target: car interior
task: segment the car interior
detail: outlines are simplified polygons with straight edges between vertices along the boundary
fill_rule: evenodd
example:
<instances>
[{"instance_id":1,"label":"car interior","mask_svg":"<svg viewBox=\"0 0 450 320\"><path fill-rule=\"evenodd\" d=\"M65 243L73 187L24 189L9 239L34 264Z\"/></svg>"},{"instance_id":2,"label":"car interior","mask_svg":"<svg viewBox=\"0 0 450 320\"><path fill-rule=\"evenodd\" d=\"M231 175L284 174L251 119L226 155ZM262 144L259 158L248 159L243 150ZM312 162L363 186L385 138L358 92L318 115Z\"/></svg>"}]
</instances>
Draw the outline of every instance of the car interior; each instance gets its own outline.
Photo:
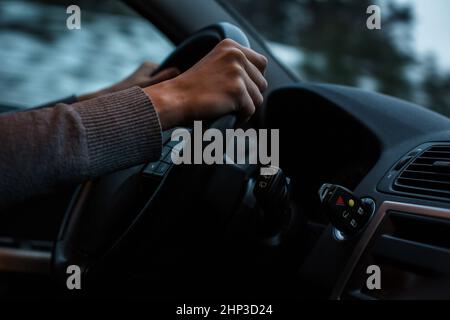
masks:
<instances>
[{"instance_id":1,"label":"car interior","mask_svg":"<svg viewBox=\"0 0 450 320\"><path fill-rule=\"evenodd\" d=\"M223 130L237 127L280 129L280 170L271 179L269 189L260 189L260 165L174 165L164 160L174 147L170 130L163 134L164 147L160 160L131 168L31 199L2 213L0 225L0 297L142 297L154 299L198 298L324 299L343 300L450 299L450 119L424 107L393 97L338 84L314 83L300 78L275 57L258 31L223 1L164 0L160 1L126 0L126 4L159 29L176 47L162 63L160 69L175 66L185 72L223 39L230 38L265 55L269 61L266 77L269 84L264 103L247 124L237 124L235 116L229 115L213 121L208 127ZM347 221L340 211L333 210L341 202L340 191L345 202L352 196L364 210L364 219ZM67 265L79 265L83 271L82 290L66 290ZM367 289L368 268L376 264L382 271L382 289L374 290Z\"/></svg>"}]
</instances>

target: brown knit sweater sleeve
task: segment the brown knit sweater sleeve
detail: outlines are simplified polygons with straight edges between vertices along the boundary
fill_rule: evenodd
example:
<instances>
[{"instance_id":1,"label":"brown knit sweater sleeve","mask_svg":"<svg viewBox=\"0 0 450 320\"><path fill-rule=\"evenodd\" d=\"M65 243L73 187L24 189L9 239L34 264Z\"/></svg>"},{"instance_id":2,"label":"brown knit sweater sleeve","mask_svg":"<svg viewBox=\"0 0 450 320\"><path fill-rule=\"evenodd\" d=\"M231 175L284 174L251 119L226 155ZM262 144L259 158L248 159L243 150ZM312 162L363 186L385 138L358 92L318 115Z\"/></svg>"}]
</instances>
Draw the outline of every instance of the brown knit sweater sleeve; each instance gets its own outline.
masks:
<instances>
[{"instance_id":1,"label":"brown knit sweater sleeve","mask_svg":"<svg viewBox=\"0 0 450 320\"><path fill-rule=\"evenodd\" d=\"M46 193L59 186L80 182L88 178L95 178L107 173L157 159L160 155L162 144L161 128L157 114L148 96L138 86L133 88L94 99L69 105L60 103L54 107L0 115L0 208L35 195Z\"/></svg>"}]
</instances>

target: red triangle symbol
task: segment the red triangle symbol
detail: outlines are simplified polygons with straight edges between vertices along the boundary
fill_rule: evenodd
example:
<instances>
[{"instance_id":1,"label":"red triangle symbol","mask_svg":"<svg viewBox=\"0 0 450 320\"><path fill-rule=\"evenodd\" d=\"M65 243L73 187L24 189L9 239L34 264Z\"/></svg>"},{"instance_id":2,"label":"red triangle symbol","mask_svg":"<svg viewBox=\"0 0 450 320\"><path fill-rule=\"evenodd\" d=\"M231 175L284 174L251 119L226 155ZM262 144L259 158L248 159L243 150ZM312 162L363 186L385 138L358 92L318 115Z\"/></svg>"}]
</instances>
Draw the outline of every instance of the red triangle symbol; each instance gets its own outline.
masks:
<instances>
[{"instance_id":1,"label":"red triangle symbol","mask_svg":"<svg viewBox=\"0 0 450 320\"><path fill-rule=\"evenodd\" d=\"M341 206L345 205L344 198L343 200L342 196L339 196L336 202L336 205L340 205Z\"/></svg>"}]
</instances>

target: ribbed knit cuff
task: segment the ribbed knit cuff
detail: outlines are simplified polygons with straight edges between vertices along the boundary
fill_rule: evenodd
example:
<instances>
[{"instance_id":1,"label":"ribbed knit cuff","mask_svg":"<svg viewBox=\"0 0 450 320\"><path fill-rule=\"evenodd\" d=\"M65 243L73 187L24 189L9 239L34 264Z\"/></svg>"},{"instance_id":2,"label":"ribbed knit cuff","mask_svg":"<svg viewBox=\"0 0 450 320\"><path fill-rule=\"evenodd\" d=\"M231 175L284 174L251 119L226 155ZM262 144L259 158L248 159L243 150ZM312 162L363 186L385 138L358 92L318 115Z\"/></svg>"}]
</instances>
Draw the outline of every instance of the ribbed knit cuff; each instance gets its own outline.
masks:
<instances>
[{"instance_id":1,"label":"ribbed knit cuff","mask_svg":"<svg viewBox=\"0 0 450 320\"><path fill-rule=\"evenodd\" d=\"M162 134L158 116L149 98L140 87L134 87L129 89L79 103L75 103L71 106L79 113L86 132L86 138L89 154L89 174L95 176L155 160L160 157L162 145Z\"/></svg>"}]
</instances>

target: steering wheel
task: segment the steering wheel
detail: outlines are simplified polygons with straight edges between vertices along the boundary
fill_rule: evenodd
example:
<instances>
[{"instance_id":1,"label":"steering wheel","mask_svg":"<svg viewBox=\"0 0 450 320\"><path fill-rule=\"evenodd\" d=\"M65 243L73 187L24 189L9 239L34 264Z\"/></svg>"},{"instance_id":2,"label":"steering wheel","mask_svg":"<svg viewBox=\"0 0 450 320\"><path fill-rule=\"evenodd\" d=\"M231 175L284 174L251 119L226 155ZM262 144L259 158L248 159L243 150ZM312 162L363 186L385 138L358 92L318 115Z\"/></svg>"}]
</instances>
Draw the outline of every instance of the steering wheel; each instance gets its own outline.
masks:
<instances>
[{"instance_id":1,"label":"steering wheel","mask_svg":"<svg viewBox=\"0 0 450 320\"><path fill-rule=\"evenodd\" d=\"M56 276L65 283L67 266L77 265L85 275L109 252L120 245L140 219L150 211L151 204L166 183L169 170L160 175L155 179L149 179L147 191L140 193L142 182L138 181L142 171L148 169L149 165L141 165L107 175L95 181L89 181L79 186L64 217L57 240L54 247L52 263ZM249 47L249 42L245 34L237 27L228 23L218 23L205 28L195 33L179 45L160 66L155 73L170 67L176 67L182 72L186 71L204 56L223 39L230 38L245 47ZM219 129L234 128L236 121L235 115L227 115L216 120L211 126ZM165 146L163 150L167 149L169 133L163 133Z\"/></svg>"}]
</instances>

